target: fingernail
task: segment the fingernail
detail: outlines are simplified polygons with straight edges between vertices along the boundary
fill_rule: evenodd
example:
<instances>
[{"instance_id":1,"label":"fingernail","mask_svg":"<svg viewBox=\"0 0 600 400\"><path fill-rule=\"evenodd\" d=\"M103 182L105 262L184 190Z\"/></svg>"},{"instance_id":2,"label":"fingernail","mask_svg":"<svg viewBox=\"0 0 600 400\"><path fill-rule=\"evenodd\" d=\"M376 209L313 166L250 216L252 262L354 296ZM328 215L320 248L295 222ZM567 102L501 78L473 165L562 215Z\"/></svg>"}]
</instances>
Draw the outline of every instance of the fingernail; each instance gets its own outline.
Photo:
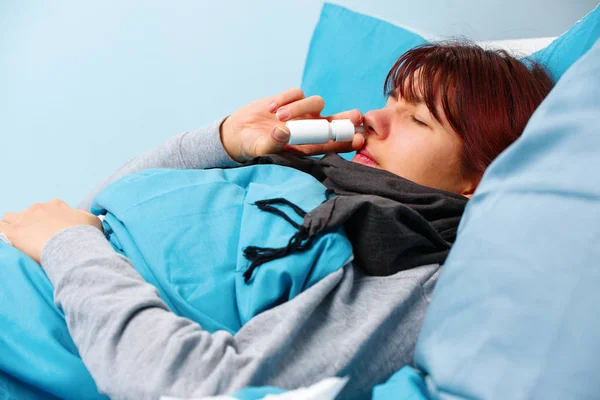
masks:
<instances>
[{"instance_id":1,"label":"fingernail","mask_svg":"<svg viewBox=\"0 0 600 400\"><path fill-rule=\"evenodd\" d=\"M278 127L274 130L273 135L273 137L277 140L281 142L287 142L289 138L289 132L280 127Z\"/></svg>"},{"instance_id":2,"label":"fingernail","mask_svg":"<svg viewBox=\"0 0 600 400\"><path fill-rule=\"evenodd\" d=\"M281 121L285 120L285 119L289 118L290 114L289 110L286 108L279 108L276 113L277 118Z\"/></svg>"},{"instance_id":3,"label":"fingernail","mask_svg":"<svg viewBox=\"0 0 600 400\"><path fill-rule=\"evenodd\" d=\"M273 113L275 112L277 108L277 104L273 101L268 104L268 106L269 112Z\"/></svg>"}]
</instances>

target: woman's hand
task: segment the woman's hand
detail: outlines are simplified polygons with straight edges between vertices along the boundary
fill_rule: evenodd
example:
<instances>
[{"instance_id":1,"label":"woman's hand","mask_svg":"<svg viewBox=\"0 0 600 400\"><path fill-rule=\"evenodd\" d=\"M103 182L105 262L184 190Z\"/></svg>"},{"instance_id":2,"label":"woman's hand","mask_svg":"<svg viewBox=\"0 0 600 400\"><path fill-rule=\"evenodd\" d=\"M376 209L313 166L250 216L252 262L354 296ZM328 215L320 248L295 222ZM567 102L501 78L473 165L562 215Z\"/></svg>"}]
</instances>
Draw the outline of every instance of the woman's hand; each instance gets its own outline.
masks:
<instances>
[{"instance_id":1,"label":"woman's hand","mask_svg":"<svg viewBox=\"0 0 600 400\"><path fill-rule=\"evenodd\" d=\"M12 246L20 250L33 259L39 264L44 247L48 240L57 232L70 227L80 225L91 225L103 232L102 223L98 217L86 211L71 208L68 204L61 200L56 199L46 203L36 203L24 211L6 213L0 221L0 232L4 233L10 241Z\"/></svg>"},{"instance_id":2,"label":"woman's hand","mask_svg":"<svg viewBox=\"0 0 600 400\"><path fill-rule=\"evenodd\" d=\"M306 98L301 89L290 89L276 96L258 100L240 109L227 118L221 126L221 140L226 151L236 161L243 162L258 156L280 152L285 149L303 153L308 155L321 154L329 152L348 152L362 148L364 144L364 138L362 134L357 134L352 142L339 143L331 142L325 144L288 146L289 132L285 125L286 121L294 119L317 119L324 118L330 121L334 119L349 119L356 125L360 125L362 121L362 115L358 109L344 112L327 117L322 117L321 113L324 107L324 100L319 96L313 96Z\"/></svg>"}]
</instances>

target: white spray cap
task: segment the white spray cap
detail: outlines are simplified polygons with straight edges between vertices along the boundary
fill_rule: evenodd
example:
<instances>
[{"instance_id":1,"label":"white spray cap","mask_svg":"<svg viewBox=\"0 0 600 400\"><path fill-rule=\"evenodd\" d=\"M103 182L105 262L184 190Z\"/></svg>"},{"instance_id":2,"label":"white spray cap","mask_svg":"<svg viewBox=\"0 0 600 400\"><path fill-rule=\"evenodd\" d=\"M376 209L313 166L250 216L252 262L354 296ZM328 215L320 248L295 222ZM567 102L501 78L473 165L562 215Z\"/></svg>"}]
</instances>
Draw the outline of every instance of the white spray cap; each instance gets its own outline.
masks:
<instances>
[{"instance_id":1,"label":"white spray cap","mask_svg":"<svg viewBox=\"0 0 600 400\"><path fill-rule=\"evenodd\" d=\"M355 126L351 121L347 119L341 120L335 120L331 121L331 127L335 142L347 142L352 141L355 134Z\"/></svg>"}]
</instances>

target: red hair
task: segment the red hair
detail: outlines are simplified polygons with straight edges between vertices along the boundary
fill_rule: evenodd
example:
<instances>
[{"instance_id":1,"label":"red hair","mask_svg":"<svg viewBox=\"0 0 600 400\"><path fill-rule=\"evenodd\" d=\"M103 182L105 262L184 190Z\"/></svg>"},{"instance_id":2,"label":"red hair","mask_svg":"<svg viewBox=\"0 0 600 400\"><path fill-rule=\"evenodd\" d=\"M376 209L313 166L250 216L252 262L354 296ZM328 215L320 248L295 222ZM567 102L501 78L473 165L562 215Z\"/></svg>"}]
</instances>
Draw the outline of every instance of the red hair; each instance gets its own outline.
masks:
<instances>
[{"instance_id":1,"label":"red hair","mask_svg":"<svg viewBox=\"0 0 600 400\"><path fill-rule=\"evenodd\" d=\"M552 88L553 83L549 75L540 64L532 60L520 61L503 50L487 50L471 42L455 41L421 45L406 52L397 61L387 75L384 85L384 94L387 96L397 90L401 97L412 103L424 102L437 121L441 122L441 116L436 103L441 104L441 110L451 126L463 140L462 163L464 172L482 174L492 160L520 136L532 114ZM414 76L418 70L418 80Z\"/></svg>"}]
</instances>

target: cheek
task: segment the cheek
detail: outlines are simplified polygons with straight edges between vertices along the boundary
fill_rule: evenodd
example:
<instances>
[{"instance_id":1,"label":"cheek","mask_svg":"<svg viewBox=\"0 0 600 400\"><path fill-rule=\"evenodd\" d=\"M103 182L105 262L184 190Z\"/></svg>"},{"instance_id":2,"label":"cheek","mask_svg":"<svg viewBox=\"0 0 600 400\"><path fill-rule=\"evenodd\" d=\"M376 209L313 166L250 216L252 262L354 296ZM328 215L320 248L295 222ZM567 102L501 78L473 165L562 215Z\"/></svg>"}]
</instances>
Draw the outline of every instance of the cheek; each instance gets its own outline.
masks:
<instances>
[{"instance_id":1,"label":"cheek","mask_svg":"<svg viewBox=\"0 0 600 400\"><path fill-rule=\"evenodd\" d=\"M443 188L452 184L455 168L457 163L456 160L455 148L449 143L441 143L435 140L434 134L427 132L410 135L389 142L390 153L395 155L389 159L390 163L389 170L397 174L420 184L432 187Z\"/></svg>"},{"instance_id":2,"label":"cheek","mask_svg":"<svg viewBox=\"0 0 600 400\"><path fill-rule=\"evenodd\" d=\"M396 136L387 141L386 146L388 155L387 160L389 164L387 169L408 179L415 181L421 179L428 169L436 169L441 165L441 160L437 156L436 152L431 143L428 143L424 135L406 133L405 134Z\"/></svg>"},{"instance_id":3,"label":"cheek","mask_svg":"<svg viewBox=\"0 0 600 400\"><path fill-rule=\"evenodd\" d=\"M461 167L459 155L459 149L456 148L453 143L444 143L432 148L433 151L427 153L429 161L427 166L423 166L424 180L428 182L428 186L430 186L445 190L452 191L460 179L460 173Z\"/></svg>"}]
</instances>

